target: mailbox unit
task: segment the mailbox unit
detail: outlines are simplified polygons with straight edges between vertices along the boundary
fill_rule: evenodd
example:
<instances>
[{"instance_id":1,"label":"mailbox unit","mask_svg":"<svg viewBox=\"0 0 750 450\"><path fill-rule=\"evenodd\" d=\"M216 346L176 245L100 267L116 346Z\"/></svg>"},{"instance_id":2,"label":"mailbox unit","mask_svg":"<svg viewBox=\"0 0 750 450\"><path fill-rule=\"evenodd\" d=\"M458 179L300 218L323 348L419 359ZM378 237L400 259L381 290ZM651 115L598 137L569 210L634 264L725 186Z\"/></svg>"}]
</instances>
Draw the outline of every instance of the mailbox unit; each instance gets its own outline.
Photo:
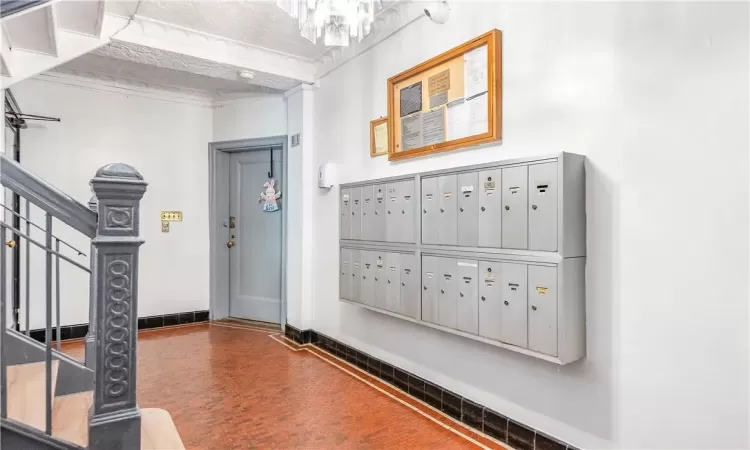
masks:
<instances>
[{"instance_id":1,"label":"mailbox unit","mask_svg":"<svg viewBox=\"0 0 750 450\"><path fill-rule=\"evenodd\" d=\"M585 356L585 183L583 156L567 153L545 157L518 159L341 185L340 194L340 300L442 330L560 364L566 364Z\"/></svg>"}]
</instances>

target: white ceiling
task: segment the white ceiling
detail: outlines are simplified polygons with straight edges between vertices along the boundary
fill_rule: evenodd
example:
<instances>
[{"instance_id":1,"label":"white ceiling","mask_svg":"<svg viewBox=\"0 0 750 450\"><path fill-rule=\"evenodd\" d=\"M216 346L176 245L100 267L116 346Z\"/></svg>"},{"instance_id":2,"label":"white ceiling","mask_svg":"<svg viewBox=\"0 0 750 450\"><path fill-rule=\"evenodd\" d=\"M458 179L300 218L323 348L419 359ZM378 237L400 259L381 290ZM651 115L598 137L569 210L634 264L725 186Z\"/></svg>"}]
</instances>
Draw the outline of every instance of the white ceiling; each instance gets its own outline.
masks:
<instances>
[{"instance_id":1,"label":"white ceiling","mask_svg":"<svg viewBox=\"0 0 750 450\"><path fill-rule=\"evenodd\" d=\"M280 93L284 91L252 84L238 79L228 79L227 74L237 75L235 70L221 72L218 68L210 75L206 75L148 64L113 58L94 52L78 58L54 69L55 72L97 79L109 79L143 87L182 92L198 95L207 94L215 98L233 94L268 93Z\"/></svg>"},{"instance_id":2,"label":"white ceiling","mask_svg":"<svg viewBox=\"0 0 750 450\"><path fill-rule=\"evenodd\" d=\"M311 60L317 59L328 49L321 43L314 45L300 35L297 22L283 11L271 0L186 0L174 1L144 0L136 13L141 16L165 22L177 24L183 27L206 33L212 34Z\"/></svg>"},{"instance_id":3,"label":"white ceiling","mask_svg":"<svg viewBox=\"0 0 750 450\"><path fill-rule=\"evenodd\" d=\"M273 0L106 0L106 14L120 16L125 28L115 32L110 43L93 52L59 66L55 71L98 78L115 78L138 84L211 95L285 91L303 82L312 82L315 78L315 66L339 64L357 54L357 48L349 48L345 54L337 49L325 47L322 43L315 45L300 36L297 21L278 8ZM376 14L373 36L363 42L363 49L375 44L388 35L391 22L403 23L384 19L395 16L403 20L406 15L398 13L399 0L384 1L380 14ZM238 72L249 69L256 75L250 82L238 77ZM291 69L305 67L306 74Z\"/></svg>"}]
</instances>

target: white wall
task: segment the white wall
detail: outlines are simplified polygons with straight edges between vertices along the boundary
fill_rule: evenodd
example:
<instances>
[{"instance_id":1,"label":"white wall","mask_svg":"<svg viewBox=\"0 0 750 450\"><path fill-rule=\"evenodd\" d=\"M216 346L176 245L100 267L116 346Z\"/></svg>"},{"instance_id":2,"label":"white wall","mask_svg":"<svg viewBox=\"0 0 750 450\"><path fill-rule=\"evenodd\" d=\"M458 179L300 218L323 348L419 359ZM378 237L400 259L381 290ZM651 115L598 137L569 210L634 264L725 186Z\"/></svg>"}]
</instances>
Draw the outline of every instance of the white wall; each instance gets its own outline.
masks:
<instances>
[{"instance_id":1,"label":"white wall","mask_svg":"<svg viewBox=\"0 0 750 450\"><path fill-rule=\"evenodd\" d=\"M338 302L337 189L315 195L313 206L315 217L314 328L445 386L523 422L584 448L748 448L748 438L748 93L748 4L600 2L486 3L452 2L452 18L442 27L423 18L322 79L315 96L315 165L328 161L336 162L341 183L565 150L587 155L587 359L560 367ZM368 155L368 121L386 114L386 79L493 28L503 30L503 89L504 135L503 144L392 163Z\"/></svg>"},{"instance_id":2,"label":"white wall","mask_svg":"<svg viewBox=\"0 0 750 450\"><path fill-rule=\"evenodd\" d=\"M146 242L140 252L139 317L209 309L208 245L208 181L207 146L212 137L212 110L210 106L165 99L146 98L135 92L131 95L101 91L94 86L84 88L31 79L15 85L12 90L24 112L60 117L61 123L35 122L22 132L22 165L85 204L91 196L89 181L99 167L111 162L125 162L137 168L149 184L141 205L141 234ZM88 323L88 289L87 274L62 263L62 324ZM36 276L32 281L32 307L31 328L44 327L44 255L36 248L31 257ZM88 239L62 224L55 223L52 231L88 254ZM183 222L171 224L170 233L161 233L160 210L182 210L184 215ZM32 220L44 225L44 215L36 210ZM65 250L66 254L88 266L88 260ZM43 242L44 234L36 231L33 236Z\"/></svg>"},{"instance_id":3,"label":"white wall","mask_svg":"<svg viewBox=\"0 0 750 450\"><path fill-rule=\"evenodd\" d=\"M285 135L287 124L287 109L286 100L282 94L274 95L267 94L233 100L218 102L214 103L214 115L213 142Z\"/></svg>"},{"instance_id":4,"label":"white wall","mask_svg":"<svg viewBox=\"0 0 750 450\"><path fill-rule=\"evenodd\" d=\"M316 169L313 165L313 91L307 87L299 89L294 89L287 93L288 116L287 121L288 143L288 164L286 204L287 222L287 313L286 322L302 330L312 328L314 243L313 239L314 219L312 208L314 189L310 187L316 180ZM301 137L300 145L291 147L291 136L299 132Z\"/></svg>"}]
</instances>

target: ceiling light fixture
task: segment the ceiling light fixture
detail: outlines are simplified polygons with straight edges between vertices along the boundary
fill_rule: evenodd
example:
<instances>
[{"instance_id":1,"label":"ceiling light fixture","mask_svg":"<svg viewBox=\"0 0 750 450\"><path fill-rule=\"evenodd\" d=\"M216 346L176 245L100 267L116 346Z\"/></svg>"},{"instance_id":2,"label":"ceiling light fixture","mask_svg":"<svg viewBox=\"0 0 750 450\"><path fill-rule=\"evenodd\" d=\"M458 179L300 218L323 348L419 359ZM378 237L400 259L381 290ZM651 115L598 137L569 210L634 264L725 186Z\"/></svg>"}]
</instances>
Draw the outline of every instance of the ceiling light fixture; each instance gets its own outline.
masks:
<instances>
[{"instance_id":1,"label":"ceiling light fixture","mask_svg":"<svg viewBox=\"0 0 750 450\"><path fill-rule=\"evenodd\" d=\"M322 37L326 46L348 46L352 37L360 41L370 33L376 9L378 10L382 8L381 0L276 0L276 5L299 22L300 34L314 44Z\"/></svg>"}]
</instances>

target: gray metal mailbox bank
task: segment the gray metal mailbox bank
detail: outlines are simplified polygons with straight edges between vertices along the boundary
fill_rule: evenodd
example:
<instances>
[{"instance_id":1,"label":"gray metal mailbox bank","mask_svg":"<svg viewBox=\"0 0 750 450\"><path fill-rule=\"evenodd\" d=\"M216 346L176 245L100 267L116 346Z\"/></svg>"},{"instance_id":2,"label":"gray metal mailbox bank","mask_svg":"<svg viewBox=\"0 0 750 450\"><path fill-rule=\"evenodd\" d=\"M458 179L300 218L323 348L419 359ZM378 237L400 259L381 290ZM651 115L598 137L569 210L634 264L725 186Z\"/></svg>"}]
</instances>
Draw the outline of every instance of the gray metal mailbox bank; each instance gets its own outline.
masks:
<instances>
[{"instance_id":1,"label":"gray metal mailbox bank","mask_svg":"<svg viewBox=\"0 0 750 450\"><path fill-rule=\"evenodd\" d=\"M340 299L345 302L559 364L566 364L585 357L585 256L586 234L584 156L561 152L552 156L510 160L383 179L343 184L340 190Z\"/></svg>"}]
</instances>

